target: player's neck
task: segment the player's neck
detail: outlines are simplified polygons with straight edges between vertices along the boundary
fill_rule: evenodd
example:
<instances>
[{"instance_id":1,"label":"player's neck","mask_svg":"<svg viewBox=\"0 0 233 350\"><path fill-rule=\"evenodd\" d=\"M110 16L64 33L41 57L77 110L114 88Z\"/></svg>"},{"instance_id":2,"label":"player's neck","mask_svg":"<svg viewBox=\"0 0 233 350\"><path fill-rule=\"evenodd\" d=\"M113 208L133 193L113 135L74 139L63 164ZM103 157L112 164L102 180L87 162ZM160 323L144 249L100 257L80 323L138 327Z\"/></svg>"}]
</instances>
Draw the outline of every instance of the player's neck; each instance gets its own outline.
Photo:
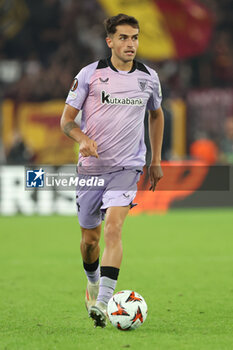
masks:
<instances>
[{"instance_id":1,"label":"player's neck","mask_svg":"<svg viewBox=\"0 0 233 350\"><path fill-rule=\"evenodd\" d=\"M116 69L120 71L130 71L132 69L133 65L133 61L126 62L122 62L124 61L118 59L117 57L113 56L111 58L111 62Z\"/></svg>"}]
</instances>

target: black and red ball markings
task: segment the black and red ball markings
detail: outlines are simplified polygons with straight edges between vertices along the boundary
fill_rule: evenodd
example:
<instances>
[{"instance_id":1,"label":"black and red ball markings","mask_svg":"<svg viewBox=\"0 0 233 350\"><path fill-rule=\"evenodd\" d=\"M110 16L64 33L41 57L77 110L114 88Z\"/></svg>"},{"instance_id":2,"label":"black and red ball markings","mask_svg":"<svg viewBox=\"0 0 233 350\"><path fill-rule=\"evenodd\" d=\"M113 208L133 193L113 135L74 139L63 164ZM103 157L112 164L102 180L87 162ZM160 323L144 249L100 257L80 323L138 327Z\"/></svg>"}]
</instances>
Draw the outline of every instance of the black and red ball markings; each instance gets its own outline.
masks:
<instances>
[{"instance_id":1,"label":"black and red ball markings","mask_svg":"<svg viewBox=\"0 0 233 350\"><path fill-rule=\"evenodd\" d=\"M114 300L115 303L117 307L117 311L111 313L111 315L116 316L130 316L125 309L120 303L118 303Z\"/></svg>"},{"instance_id":2,"label":"black and red ball markings","mask_svg":"<svg viewBox=\"0 0 233 350\"><path fill-rule=\"evenodd\" d=\"M139 306L138 305L138 309L136 313L135 314L135 315L131 321L132 321L132 325L134 323L139 319L142 324L143 322L143 318L141 310Z\"/></svg>"},{"instance_id":3,"label":"black and red ball markings","mask_svg":"<svg viewBox=\"0 0 233 350\"><path fill-rule=\"evenodd\" d=\"M120 330L125 331L130 330L131 326L130 326L126 328L122 328L119 322L117 324L117 328Z\"/></svg>"},{"instance_id":4,"label":"black and red ball markings","mask_svg":"<svg viewBox=\"0 0 233 350\"><path fill-rule=\"evenodd\" d=\"M128 302L132 302L131 301L133 302L138 301L138 302L142 302L142 299L138 297L135 296L135 292L133 292L135 291L131 292L130 296L127 298L126 303Z\"/></svg>"}]
</instances>

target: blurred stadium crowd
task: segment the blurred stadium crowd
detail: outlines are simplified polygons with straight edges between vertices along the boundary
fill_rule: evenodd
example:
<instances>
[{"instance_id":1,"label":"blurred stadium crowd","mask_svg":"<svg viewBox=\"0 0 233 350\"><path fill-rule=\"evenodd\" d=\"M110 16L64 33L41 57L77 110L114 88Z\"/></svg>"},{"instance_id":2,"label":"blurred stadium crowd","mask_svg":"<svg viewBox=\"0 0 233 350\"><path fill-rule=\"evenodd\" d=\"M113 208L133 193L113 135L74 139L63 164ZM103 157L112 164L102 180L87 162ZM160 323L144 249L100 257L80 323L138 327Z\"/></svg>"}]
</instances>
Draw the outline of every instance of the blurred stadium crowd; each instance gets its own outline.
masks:
<instances>
[{"instance_id":1,"label":"blurred stadium crowd","mask_svg":"<svg viewBox=\"0 0 233 350\"><path fill-rule=\"evenodd\" d=\"M79 1L75 0L9 0L1 1L0 24L0 30L8 20L12 22L8 29L0 32L0 73L1 99L11 98L18 103L23 101L36 102L57 99L65 100L73 78L82 67L109 54L104 40L105 35L102 23L107 14L96 0ZM165 103L164 105L167 122L167 130L165 136L165 148L170 149L171 130L170 123L171 114L166 99L176 96L186 99L189 91L195 89L204 89L215 88L228 89L232 86L233 78L233 27L232 0L201 0L200 2L207 6L214 16L215 27L211 41L207 50L201 55L187 59L179 60L169 60L158 62L146 62L151 66L155 67L159 74L162 84ZM222 132L230 132L230 140L225 147L233 152L233 111L228 108L224 111L230 119L232 115L232 123L228 121L226 126L222 128ZM188 133L189 143L195 140ZM170 158L169 153L164 152L164 158ZM215 132L210 136L215 141Z\"/></svg>"},{"instance_id":2,"label":"blurred stadium crowd","mask_svg":"<svg viewBox=\"0 0 233 350\"><path fill-rule=\"evenodd\" d=\"M64 99L66 96L73 78L83 66L105 55L105 46L102 38L104 34L102 24L104 18L104 14L97 2L93 1L46 0L40 1L26 0L28 13L21 30L10 40L3 38L0 54L1 61L12 59L17 61L11 63L17 77L15 84L9 84L5 91L5 96L13 98L19 101L41 101L60 98Z\"/></svg>"},{"instance_id":3,"label":"blurred stadium crowd","mask_svg":"<svg viewBox=\"0 0 233 350\"><path fill-rule=\"evenodd\" d=\"M107 55L107 48L104 41L105 34L102 23L106 15L96 0L79 1L75 0L44 0L40 1L26 0L27 11L26 18L22 18L22 29L12 38L2 37L0 52L1 65L4 65L4 60L12 59L17 61L11 63L11 70L15 70L16 83L7 87L4 95L18 100L37 101L66 97L68 88L77 72L85 65ZM210 46L204 54L194 58L180 61L170 61L156 63L160 78L168 90L180 92L192 87L226 87L232 85L233 79L233 27L232 0L202 0L203 3L211 9L215 17L215 29Z\"/></svg>"}]
</instances>

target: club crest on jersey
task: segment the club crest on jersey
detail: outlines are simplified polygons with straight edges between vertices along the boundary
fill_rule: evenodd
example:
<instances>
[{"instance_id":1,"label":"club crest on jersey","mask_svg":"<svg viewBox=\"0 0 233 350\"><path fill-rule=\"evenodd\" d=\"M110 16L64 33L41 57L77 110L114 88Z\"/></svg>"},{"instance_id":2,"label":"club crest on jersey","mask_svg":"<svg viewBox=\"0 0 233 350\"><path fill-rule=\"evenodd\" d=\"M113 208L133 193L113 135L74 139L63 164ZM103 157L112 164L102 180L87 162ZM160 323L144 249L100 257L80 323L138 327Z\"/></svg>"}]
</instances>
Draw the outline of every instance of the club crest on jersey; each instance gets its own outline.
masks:
<instances>
[{"instance_id":1,"label":"club crest on jersey","mask_svg":"<svg viewBox=\"0 0 233 350\"><path fill-rule=\"evenodd\" d=\"M109 79L109 78L104 79L100 78L99 77L100 82L104 83L108 83Z\"/></svg>"},{"instance_id":2,"label":"club crest on jersey","mask_svg":"<svg viewBox=\"0 0 233 350\"><path fill-rule=\"evenodd\" d=\"M144 79L138 79L138 84L141 91L143 91L147 88L148 84L148 81Z\"/></svg>"}]
</instances>

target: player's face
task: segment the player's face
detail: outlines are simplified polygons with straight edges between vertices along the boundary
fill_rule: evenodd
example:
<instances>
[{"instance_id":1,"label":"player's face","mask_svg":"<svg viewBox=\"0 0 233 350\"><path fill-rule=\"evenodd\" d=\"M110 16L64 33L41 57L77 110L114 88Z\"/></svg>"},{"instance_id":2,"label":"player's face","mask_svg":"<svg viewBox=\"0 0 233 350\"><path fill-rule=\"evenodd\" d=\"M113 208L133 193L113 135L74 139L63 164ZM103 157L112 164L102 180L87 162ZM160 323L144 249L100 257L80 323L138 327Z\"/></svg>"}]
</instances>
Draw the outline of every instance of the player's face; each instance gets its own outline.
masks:
<instances>
[{"instance_id":1,"label":"player's face","mask_svg":"<svg viewBox=\"0 0 233 350\"><path fill-rule=\"evenodd\" d=\"M112 55L116 56L117 58L126 63L131 61L135 58L138 46L138 38L139 30L129 25L120 25L116 27L116 33L107 38L107 42L108 46L112 49Z\"/></svg>"}]
</instances>

